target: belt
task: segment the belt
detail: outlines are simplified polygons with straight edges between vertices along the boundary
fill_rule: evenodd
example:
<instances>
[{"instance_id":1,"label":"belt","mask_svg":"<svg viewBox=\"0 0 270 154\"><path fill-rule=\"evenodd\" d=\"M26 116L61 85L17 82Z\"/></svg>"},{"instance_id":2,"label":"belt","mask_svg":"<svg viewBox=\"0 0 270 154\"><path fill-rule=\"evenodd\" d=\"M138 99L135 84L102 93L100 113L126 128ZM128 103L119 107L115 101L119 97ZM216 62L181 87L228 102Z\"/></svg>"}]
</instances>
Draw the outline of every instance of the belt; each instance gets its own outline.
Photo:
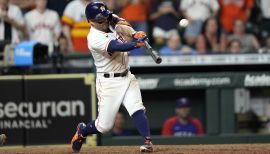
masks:
<instances>
[{"instance_id":1,"label":"belt","mask_svg":"<svg viewBox=\"0 0 270 154\"><path fill-rule=\"evenodd\" d=\"M106 78L115 77L123 77L127 76L127 75L129 71L128 69L123 72L119 73L104 73L104 75L102 75Z\"/></svg>"}]
</instances>

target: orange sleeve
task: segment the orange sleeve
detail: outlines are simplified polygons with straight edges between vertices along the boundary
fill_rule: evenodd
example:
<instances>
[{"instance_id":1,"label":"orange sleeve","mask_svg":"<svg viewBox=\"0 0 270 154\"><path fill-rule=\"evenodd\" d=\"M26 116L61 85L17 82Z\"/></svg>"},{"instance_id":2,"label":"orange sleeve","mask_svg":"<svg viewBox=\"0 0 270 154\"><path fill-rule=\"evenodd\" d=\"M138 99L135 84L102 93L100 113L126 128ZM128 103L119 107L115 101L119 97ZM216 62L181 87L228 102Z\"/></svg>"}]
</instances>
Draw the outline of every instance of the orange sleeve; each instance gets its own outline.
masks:
<instances>
[{"instance_id":1,"label":"orange sleeve","mask_svg":"<svg viewBox=\"0 0 270 154\"><path fill-rule=\"evenodd\" d=\"M71 27L72 27L72 26L74 22L72 18L68 16L64 15L63 15L61 19L62 24L67 25Z\"/></svg>"},{"instance_id":2,"label":"orange sleeve","mask_svg":"<svg viewBox=\"0 0 270 154\"><path fill-rule=\"evenodd\" d=\"M175 119L174 121L175 118L170 118L166 120L163 126L162 132L162 136L172 136L172 131L171 131L173 126L175 122L174 123Z\"/></svg>"},{"instance_id":3,"label":"orange sleeve","mask_svg":"<svg viewBox=\"0 0 270 154\"><path fill-rule=\"evenodd\" d=\"M254 3L253 0L246 0L247 5L246 3L246 9L250 9L254 7Z\"/></svg>"},{"instance_id":4,"label":"orange sleeve","mask_svg":"<svg viewBox=\"0 0 270 154\"><path fill-rule=\"evenodd\" d=\"M196 127L196 135L200 136L204 135L204 132L203 127L201 123L198 119L194 118L193 117L192 122Z\"/></svg>"}]
</instances>

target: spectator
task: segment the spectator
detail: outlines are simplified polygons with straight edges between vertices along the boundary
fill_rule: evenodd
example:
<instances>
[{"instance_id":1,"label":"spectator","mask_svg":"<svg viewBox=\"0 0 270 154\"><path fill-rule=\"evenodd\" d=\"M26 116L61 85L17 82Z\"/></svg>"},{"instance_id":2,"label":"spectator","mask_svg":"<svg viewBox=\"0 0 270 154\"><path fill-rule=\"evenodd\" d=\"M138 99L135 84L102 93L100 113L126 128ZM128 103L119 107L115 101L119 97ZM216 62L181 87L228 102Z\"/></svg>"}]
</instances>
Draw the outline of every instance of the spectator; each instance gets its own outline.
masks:
<instances>
[{"instance_id":1,"label":"spectator","mask_svg":"<svg viewBox=\"0 0 270 154\"><path fill-rule=\"evenodd\" d=\"M10 4L9 0L0 0L0 20L1 18L0 25L0 42L9 42L13 43L21 41L22 37L25 33L25 29L23 16L21 10L16 6L12 4Z\"/></svg>"},{"instance_id":2,"label":"spectator","mask_svg":"<svg viewBox=\"0 0 270 154\"><path fill-rule=\"evenodd\" d=\"M190 107L190 103L189 99L185 98L179 98L176 103L176 108L175 110L176 114L177 115L166 120L163 127L162 134L164 136L188 136L203 135L204 133L203 128L201 122L197 119L190 116L190 111L191 111Z\"/></svg>"},{"instance_id":3,"label":"spectator","mask_svg":"<svg viewBox=\"0 0 270 154\"><path fill-rule=\"evenodd\" d=\"M231 40L228 45L228 49L229 53L233 54L237 54L241 53L242 48L241 41L237 39L233 39L235 40Z\"/></svg>"},{"instance_id":4,"label":"spectator","mask_svg":"<svg viewBox=\"0 0 270 154\"><path fill-rule=\"evenodd\" d=\"M66 35L61 34L59 38L58 39L58 52L62 54L68 54L70 52L68 46L68 41L66 37L64 36Z\"/></svg>"},{"instance_id":5,"label":"spectator","mask_svg":"<svg viewBox=\"0 0 270 154\"><path fill-rule=\"evenodd\" d=\"M73 50L81 52L85 52L89 50L87 44L87 36L90 29L90 25L87 21L85 15L85 11L86 5L91 1L89 0L74 0L69 3L65 9L64 13L62 17L63 29L63 31L68 40L69 44L69 48L71 52Z\"/></svg>"},{"instance_id":6,"label":"spectator","mask_svg":"<svg viewBox=\"0 0 270 154\"><path fill-rule=\"evenodd\" d=\"M194 45L199 34L200 34L203 23L207 19L211 17L212 16L217 16L219 8L219 4L218 4L217 0L182 0L180 8L183 15L189 22L189 24L185 31L185 36L186 42L190 45Z\"/></svg>"},{"instance_id":7,"label":"spectator","mask_svg":"<svg viewBox=\"0 0 270 154\"><path fill-rule=\"evenodd\" d=\"M114 126L112 130L112 136L128 136L132 134L128 131L124 129L125 123L125 116L123 112L119 111L116 115Z\"/></svg>"},{"instance_id":8,"label":"spectator","mask_svg":"<svg viewBox=\"0 0 270 154\"><path fill-rule=\"evenodd\" d=\"M73 0L48 0L48 2L47 6L49 9L57 11L58 15L61 17L63 14L64 10L68 3L72 1Z\"/></svg>"},{"instance_id":9,"label":"spectator","mask_svg":"<svg viewBox=\"0 0 270 154\"><path fill-rule=\"evenodd\" d=\"M261 26L264 33L262 34L267 36L270 35L270 11L269 7L270 9L270 1L268 0L260 0L260 6L262 15L262 19Z\"/></svg>"},{"instance_id":10,"label":"spectator","mask_svg":"<svg viewBox=\"0 0 270 154\"><path fill-rule=\"evenodd\" d=\"M33 40L49 46L49 51L50 55L53 51L53 47L55 46L55 43L60 35L61 31L61 26L59 17L56 11L50 10L46 8L47 4L47 0L36 0L35 2L36 8L25 15L26 26L27 28L30 40Z\"/></svg>"},{"instance_id":11,"label":"spectator","mask_svg":"<svg viewBox=\"0 0 270 154\"><path fill-rule=\"evenodd\" d=\"M237 20L234 25L233 34L228 37L229 41L234 40L232 39L237 39L241 41L242 47L243 48L242 53L246 53L257 52L260 47L260 45L257 39L254 35L245 33L245 29L244 22L240 21L242 20Z\"/></svg>"},{"instance_id":12,"label":"spectator","mask_svg":"<svg viewBox=\"0 0 270 154\"><path fill-rule=\"evenodd\" d=\"M266 38L265 47L261 48L259 51L259 53L270 53L270 35Z\"/></svg>"},{"instance_id":13,"label":"spectator","mask_svg":"<svg viewBox=\"0 0 270 154\"><path fill-rule=\"evenodd\" d=\"M167 39L170 34L179 32L178 31L177 28L179 20L179 11L177 6L179 6L180 2L179 0L156 0L152 2L151 8L150 15L149 19L153 22L154 22L153 33L153 35L155 43L156 48L158 49L165 44L165 40Z\"/></svg>"},{"instance_id":14,"label":"spectator","mask_svg":"<svg viewBox=\"0 0 270 154\"><path fill-rule=\"evenodd\" d=\"M163 55L173 56L176 55L195 55L196 53L197 52L188 46L182 45L181 39L178 33L175 33L171 35L170 36L167 41L167 45L163 47L160 51L160 54Z\"/></svg>"},{"instance_id":15,"label":"spectator","mask_svg":"<svg viewBox=\"0 0 270 154\"><path fill-rule=\"evenodd\" d=\"M34 8L35 2L35 0L10 0L10 3L15 5L19 7L20 7L21 10L23 14L24 14L29 11L33 8Z\"/></svg>"},{"instance_id":16,"label":"spectator","mask_svg":"<svg viewBox=\"0 0 270 154\"><path fill-rule=\"evenodd\" d=\"M240 20L244 22L245 23L248 19L250 15L251 10L253 7L253 0L219 0L220 6L220 12L221 14L220 21L224 29L227 33L232 33L233 29L233 26L236 20Z\"/></svg>"},{"instance_id":17,"label":"spectator","mask_svg":"<svg viewBox=\"0 0 270 154\"><path fill-rule=\"evenodd\" d=\"M121 0L122 4L120 4L121 6L120 17L121 17L127 20L133 27L136 31L142 31L147 32L147 17L150 4L150 0Z\"/></svg>"},{"instance_id":18,"label":"spectator","mask_svg":"<svg viewBox=\"0 0 270 154\"><path fill-rule=\"evenodd\" d=\"M225 34L222 33L219 25L217 20L215 18L211 17L212 18L207 19L204 24L202 28L202 32L198 38L196 43L196 47L199 54L207 54L224 52L226 48L226 39Z\"/></svg>"}]
</instances>

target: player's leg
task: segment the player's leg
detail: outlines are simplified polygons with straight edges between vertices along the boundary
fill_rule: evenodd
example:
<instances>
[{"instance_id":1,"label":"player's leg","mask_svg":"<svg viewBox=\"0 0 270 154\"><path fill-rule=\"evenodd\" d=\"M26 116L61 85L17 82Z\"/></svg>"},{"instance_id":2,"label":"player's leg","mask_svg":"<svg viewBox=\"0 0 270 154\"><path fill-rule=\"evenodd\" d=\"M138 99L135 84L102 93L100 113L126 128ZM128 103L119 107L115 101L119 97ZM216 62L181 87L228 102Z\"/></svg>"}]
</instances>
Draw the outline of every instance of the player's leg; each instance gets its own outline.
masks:
<instances>
[{"instance_id":1,"label":"player's leg","mask_svg":"<svg viewBox=\"0 0 270 154\"><path fill-rule=\"evenodd\" d=\"M115 119L117 113L119 109L125 95L125 92L128 86L128 82L129 81L124 78L111 78L107 79L99 80L97 82L97 95L99 100L98 105L98 116L96 120L95 119L95 124L96 128L99 132L104 133L108 132L113 126Z\"/></svg>"},{"instance_id":2,"label":"player's leg","mask_svg":"<svg viewBox=\"0 0 270 154\"><path fill-rule=\"evenodd\" d=\"M105 80L97 79L96 85L96 89L99 102L98 103L98 116L96 120L89 122L86 126L84 123L80 123L77 128L77 131L72 140L72 147L73 151L77 152L81 150L82 143L86 138L89 135L99 133L105 133L109 131L113 126L115 117L118 111L124 96L126 88L129 85L124 83L128 81L122 81L115 79L116 80L111 79Z\"/></svg>"},{"instance_id":3,"label":"player's leg","mask_svg":"<svg viewBox=\"0 0 270 154\"><path fill-rule=\"evenodd\" d=\"M136 79L134 76L135 75L130 75L130 85L127 91L123 101L123 104L126 108L132 118L132 120L137 129L142 137L143 137L145 141L145 145L141 146L140 149L143 152L152 152L153 150L152 145L152 141L150 135L150 129L149 124L147 118L145 114L145 107L143 106L141 94L138 81Z\"/></svg>"}]
</instances>

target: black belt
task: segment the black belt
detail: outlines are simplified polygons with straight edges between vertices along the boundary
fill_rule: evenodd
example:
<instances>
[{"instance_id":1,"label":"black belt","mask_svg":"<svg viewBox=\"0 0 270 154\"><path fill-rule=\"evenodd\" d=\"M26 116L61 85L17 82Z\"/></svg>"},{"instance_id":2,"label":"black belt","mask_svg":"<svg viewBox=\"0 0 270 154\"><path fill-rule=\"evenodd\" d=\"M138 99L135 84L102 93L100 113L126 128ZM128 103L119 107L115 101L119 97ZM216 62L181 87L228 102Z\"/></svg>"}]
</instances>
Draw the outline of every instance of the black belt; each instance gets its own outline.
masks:
<instances>
[{"instance_id":1,"label":"black belt","mask_svg":"<svg viewBox=\"0 0 270 154\"><path fill-rule=\"evenodd\" d=\"M111 73L104 73L104 77L106 78L115 77L123 77L127 76L127 75L129 71L128 69L123 72L121 73L113 73L112 77L110 74Z\"/></svg>"}]
</instances>

